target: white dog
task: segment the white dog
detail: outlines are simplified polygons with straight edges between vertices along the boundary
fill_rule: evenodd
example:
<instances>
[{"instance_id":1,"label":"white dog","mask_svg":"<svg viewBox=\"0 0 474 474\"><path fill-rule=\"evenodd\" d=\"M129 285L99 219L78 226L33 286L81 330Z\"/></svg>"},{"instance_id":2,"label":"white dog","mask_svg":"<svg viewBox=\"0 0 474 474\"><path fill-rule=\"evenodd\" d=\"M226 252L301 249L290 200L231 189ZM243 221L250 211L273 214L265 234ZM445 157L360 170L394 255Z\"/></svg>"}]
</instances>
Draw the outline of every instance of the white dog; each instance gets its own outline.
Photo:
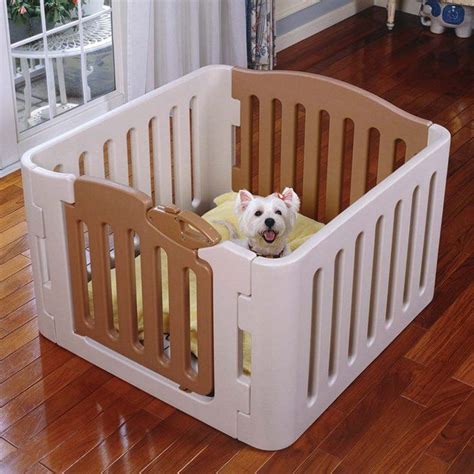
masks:
<instances>
[{"instance_id":1,"label":"white dog","mask_svg":"<svg viewBox=\"0 0 474 474\"><path fill-rule=\"evenodd\" d=\"M300 200L296 193L290 188L285 188L282 194L276 193L264 197L254 196L247 190L240 190L236 199L235 211L239 219L239 226L246 238L244 245L261 257L278 258L288 255L290 251L287 240L295 224L300 205Z\"/></svg>"}]
</instances>

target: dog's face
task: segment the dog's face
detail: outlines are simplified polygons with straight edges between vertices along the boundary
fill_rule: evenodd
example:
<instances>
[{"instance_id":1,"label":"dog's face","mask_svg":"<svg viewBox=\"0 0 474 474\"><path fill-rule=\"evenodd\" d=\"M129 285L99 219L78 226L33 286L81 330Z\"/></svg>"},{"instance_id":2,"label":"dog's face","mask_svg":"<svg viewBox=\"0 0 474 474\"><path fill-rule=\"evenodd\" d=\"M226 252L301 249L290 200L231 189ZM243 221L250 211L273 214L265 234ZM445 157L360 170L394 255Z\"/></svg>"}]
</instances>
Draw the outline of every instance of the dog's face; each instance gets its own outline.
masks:
<instances>
[{"instance_id":1,"label":"dog's face","mask_svg":"<svg viewBox=\"0 0 474 474\"><path fill-rule=\"evenodd\" d=\"M286 242L287 237L293 228L295 223L298 210L300 205L300 201L296 193L290 188L285 188L282 194L275 193L265 197L253 196L248 190L240 190L237 197L235 207L235 211L239 218L239 224L242 231L247 238L257 243L263 247L271 246L276 247Z\"/></svg>"}]
</instances>

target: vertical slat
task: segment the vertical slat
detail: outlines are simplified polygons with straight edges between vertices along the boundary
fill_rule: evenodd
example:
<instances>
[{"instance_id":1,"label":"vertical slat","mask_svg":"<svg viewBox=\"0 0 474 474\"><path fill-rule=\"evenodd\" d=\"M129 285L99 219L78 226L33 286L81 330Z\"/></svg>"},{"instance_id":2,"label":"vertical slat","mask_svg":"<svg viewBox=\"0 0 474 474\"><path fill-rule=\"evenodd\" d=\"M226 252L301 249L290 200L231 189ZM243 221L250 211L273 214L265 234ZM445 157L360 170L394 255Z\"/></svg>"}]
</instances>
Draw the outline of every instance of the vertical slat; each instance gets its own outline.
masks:
<instances>
[{"instance_id":1,"label":"vertical slat","mask_svg":"<svg viewBox=\"0 0 474 474\"><path fill-rule=\"evenodd\" d=\"M199 318L199 315L205 315L209 314L209 308L213 307L212 280L207 272L203 271L202 267L195 266L193 270L196 276L197 294L197 314L199 359L199 370L198 374L200 379L208 381L208 390L212 391L212 375L213 353L213 333L212 320L206 324L210 319Z\"/></svg>"},{"instance_id":2,"label":"vertical slat","mask_svg":"<svg viewBox=\"0 0 474 474\"><path fill-rule=\"evenodd\" d=\"M341 361L340 357L341 353L340 340L340 333L342 322L342 316L341 311L343 288L344 282L342 278L344 263L344 252L341 248L337 253L334 260L334 275L332 295L332 313L330 333L330 341L329 376L329 384L332 385L337 378Z\"/></svg>"},{"instance_id":3,"label":"vertical slat","mask_svg":"<svg viewBox=\"0 0 474 474\"><path fill-rule=\"evenodd\" d=\"M396 251L397 257L393 271L394 272L393 293L391 296L393 303L392 315L401 315L403 308L403 296L404 290L407 255L410 226L412 192L408 193L403 198L400 205L400 215L399 219L400 225L398 244Z\"/></svg>"},{"instance_id":4,"label":"vertical slat","mask_svg":"<svg viewBox=\"0 0 474 474\"><path fill-rule=\"evenodd\" d=\"M440 176L436 171L430 178L430 183L428 203L428 213L426 225L422 265L422 276L420 279L420 286L421 294L424 293L427 287L434 287L433 283L435 278L436 268L438 257L439 234L436 236L436 229L440 228L442 216L445 180L445 176Z\"/></svg>"},{"instance_id":5,"label":"vertical slat","mask_svg":"<svg viewBox=\"0 0 474 474\"><path fill-rule=\"evenodd\" d=\"M303 185L302 208L302 212L305 216L312 217L316 217L318 197L319 163L320 139L320 110L314 106L306 109L305 121L304 150L304 166Z\"/></svg>"},{"instance_id":6,"label":"vertical slat","mask_svg":"<svg viewBox=\"0 0 474 474\"><path fill-rule=\"evenodd\" d=\"M240 97L241 104L240 119L240 166L234 166L232 172L232 180L234 192L240 189L250 189L251 181L251 163L252 131L252 100L251 96Z\"/></svg>"},{"instance_id":7,"label":"vertical slat","mask_svg":"<svg viewBox=\"0 0 474 474\"><path fill-rule=\"evenodd\" d=\"M395 139L386 132L381 134L380 139L378 160L377 175L377 183L379 183L388 176L392 173L394 164L395 143Z\"/></svg>"},{"instance_id":8,"label":"vertical slat","mask_svg":"<svg viewBox=\"0 0 474 474\"><path fill-rule=\"evenodd\" d=\"M158 157L154 160L155 168L155 186L159 183L156 192L156 200L158 204L167 205L171 204L173 200L173 181L171 161L171 142L169 120L169 116L168 113L162 114L157 118L157 129L158 145L153 147L158 149Z\"/></svg>"},{"instance_id":9,"label":"vertical slat","mask_svg":"<svg viewBox=\"0 0 474 474\"><path fill-rule=\"evenodd\" d=\"M129 353L133 353L132 346L138 341L137 326L137 310L136 303L135 270L134 253L132 249L131 235L127 229L123 228L119 229L114 229L117 294L117 300L119 320L119 326L120 340L123 348Z\"/></svg>"},{"instance_id":10,"label":"vertical slat","mask_svg":"<svg viewBox=\"0 0 474 474\"><path fill-rule=\"evenodd\" d=\"M129 181L128 172L128 164L127 141L126 132L115 135L108 143L109 168L110 174L110 179L116 182L123 184L128 185Z\"/></svg>"},{"instance_id":11,"label":"vertical slat","mask_svg":"<svg viewBox=\"0 0 474 474\"><path fill-rule=\"evenodd\" d=\"M103 340L109 339L109 331L113 326L113 317L111 297L111 291L109 261L109 251L105 237L103 224L98 221L85 222L88 226L91 261L91 265L95 327L95 335Z\"/></svg>"},{"instance_id":12,"label":"vertical slat","mask_svg":"<svg viewBox=\"0 0 474 474\"><path fill-rule=\"evenodd\" d=\"M84 239L84 235L82 231L82 226L75 216L75 212L73 207L69 205L65 205L68 244L69 264L75 271L70 272L74 311L74 324L76 332L83 335L88 334L89 328L86 322L88 318L88 286L87 282Z\"/></svg>"},{"instance_id":13,"label":"vertical slat","mask_svg":"<svg viewBox=\"0 0 474 474\"><path fill-rule=\"evenodd\" d=\"M65 160L61 162L62 168L61 172L74 174L76 177L80 176L80 170L79 161L81 153L77 153L77 159L73 160Z\"/></svg>"},{"instance_id":14,"label":"vertical slat","mask_svg":"<svg viewBox=\"0 0 474 474\"><path fill-rule=\"evenodd\" d=\"M204 163L201 154L201 146L200 120L201 114L206 112L201 110L202 105L199 97L194 97L191 102L192 106L191 111L191 127L192 147L191 151L192 155L193 192L195 194L191 197L199 203L203 196L203 184L204 178L202 175L202 171L205 167L207 163L207 157L204 157Z\"/></svg>"},{"instance_id":15,"label":"vertical slat","mask_svg":"<svg viewBox=\"0 0 474 474\"><path fill-rule=\"evenodd\" d=\"M88 150L86 157L86 175L94 177L104 178L105 174L104 173L104 165L102 157L102 150L98 149L96 150Z\"/></svg>"},{"instance_id":16,"label":"vertical slat","mask_svg":"<svg viewBox=\"0 0 474 474\"><path fill-rule=\"evenodd\" d=\"M259 133L258 142L259 146L258 151L258 191L260 195L265 196L269 194L273 191L273 143L274 107L273 100L268 97L261 97L259 105Z\"/></svg>"},{"instance_id":17,"label":"vertical slat","mask_svg":"<svg viewBox=\"0 0 474 474\"><path fill-rule=\"evenodd\" d=\"M171 362L174 373L180 374L186 374L190 365L190 335L189 312L189 279L187 278L183 267L175 262L170 254L168 262L169 298L170 342Z\"/></svg>"},{"instance_id":18,"label":"vertical slat","mask_svg":"<svg viewBox=\"0 0 474 474\"><path fill-rule=\"evenodd\" d=\"M406 141L405 139L406 145L405 162L409 160L410 159L422 149L422 148L427 145L421 146L412 139L407 139Z\"/></svg>"},{"instance_id":19,"label":"vertical slat","mask_svg":"<svg viewBox=\"0 0 474 474\"><path fill-rule=\"evenodd\" d=\"M325 264L322 268L319 278L321 278L321 287L320 302L321 311L318 317L316 351L316 362L317 366L316 371L318 375L316 381L316 394L322 390L326 390L328 385L328 379L330 352L330 339L333 302L333 294L334 288L333 284L334 280L334 268L333 261L329 262L327 260Z\"/></svg>"},{"instance_id":20,"label":"vertical slat","mask_svg":"<svg viewBox=\"0 0 474 474\"><path fill-rule=\"evenodd\" d=\"M416 217L413 223L415 227L411 231L412 235L411 250L411 257L410 268L406 270L409 279L406 283L407 289L407 299L406 303L410 304L410 301L413 295L418 298L420 291L420 280L423 256L423 251L425 243L425 230L427 219L429 195L430 179L425 179L419 186L418 193L417 206L414 210Z\"/></svg>"},{"instance_id":21,"label":"vertical slat","mask_svg":"<svg viewBox=\"0 0 474 474\"><path fill-rule=\"evenodd\" d=\"M354 261L355 245L350 245L344 248L342 258L340 276L341 281L339 309L340 315L339 319L338 342L338 352L336 362L336 369L335 373L338 374L346 368L348 361L348 354L350 330L352 304L352 299L354 267Z\"/></svg>"},{"instance_id":22,"label":"vertical slat","mask_svg":"<svg viewBox=\"0 0 474 474\"><path fill-rule=\"evenodd\" d=\"M151 195L151 182L149 158L150 154L149 146L148 127L148 123L144 121L135 129L132 142L133 142L134 149L132 154L133 160L133 165L134 187L148 195Z\"/></svg>"},{"instance_id":23,"label":"vertical slat","mask_svg":"<svg viewBox=\"0 0 474 474\"><path fill-rule=\"evenodd\" d=\"M282 101L282 114L281 137L281 176L280 185L281 189L288 187L295 187L296 158L296 143L297 111L295 102Z\"/></svg>"},{"instance_id":24,"label":"vertical slat","mask_svg":"<svg viewBox=\"0 0 474 474\"><path fill-rule=\"evenodd\" d=\"M163 319L162 296L161 262L159 248L154 247L151 242L144 241L141 245L141 275L143 298L143 319L145 339L144 342L146 357L148 361L152 360L155 369L161 363L163 356Z\"/></svg>"},{"instance_id":25,"label":"vertical slat","mask_svg":"<svg viewBox=\"0 0 474 474\"><path fill-rule=\"evenodd\" d=\"M363 276L362 275L363 268L362 259L364 248L364 233L360 232L358 234L354 234L353 247L354 261L352 264L353 272L351 279L352 290L351 295L350 321L348 323L350 327L349 332L348 360L349 364L353 364L357 357L358 345L358 322L360 318L360 314L361 306L360 302L363 289L361 285Z\"/></svg>"},{"instance_id":26,"label":"vertical slat","mask_svg":"<svg viewBox=\"0 0 474 474\"><path fill-rule=\"evenodd\" d=\"M355 352L356 358L359 353L363 354L367 345L367 333L369 314L371 291L371 283L373 267L373 258L375 235L375 224L373 227L364 229L364 234L361 259L359 263L362 267L360 270L361 279L360 284L359 307L357 309L356 334L354 338L356 345Z\"/></svg>"},{"instance_id":27,"label":"vertical slat","mask_svg":"<svg viewBox=\"0 0 474 474\"><path fill-rule=\"evenodd\" d=\"M375 298L374 318L375 316L374 327L374 332L373 336L376 340L385 330L387 308L387 304L390 276L390 268L392 260L392 242L393 236L394 214L391 212L384 215L383 218L380 240L380 251L378 265L379 273L378 271L377 294Z\"/></svg>"},{"instance_id":28,"label":"vertical slat","mask_svg":"<svg viewBox=\"0 0 474 474\"><path fill-rule=\"evenodd\" d=\"M326 220L330 220L336 216L340 210L341 201L342 179L343 146L344 144L344 120L342 116L330 114L328 157L327 182L326 193Z\"/></svg>"},{"instance_id":29,"label":"vertical slat","mask_svg":"<svg viewBox=\"0 0 474 474\"><path fill-rule=\"evenodd\" d=\"M175 197L176 205L183 209L190 209L192 198L191 163L191 141L189 115L189 101L184 104L180 104L177 108L177 120L174 121L175 130L174 135L176 141L175 146L176 153L175 160Z\"/></svg>"},{"instance_id":30,"label":"vertical slat","mask_svg":"<svg viewBox=\"0 0 474 474\"><path fill-rule=\"evenodd\" d=\"M311 405L315 404L318 394L318 378L319 380L318 363L319 358L318 355L319 345L318 336L320 339L321 328L319 327L321 316L322 286L322 271L319 267L311 276L310 274L304 279L307 293L311 295L311 303L309 307L311 308L311 321L306 320L307 328L307 343L308 363L306 365L308 373L307 397Z\"/></svg>"},{"instance_id":31,"label":"vertical slat","mask_svg":"<svg viewBox=\"0 0 474 474\"><path fill-rule=\"evenodd\" d=\"M159 190L159 180L158 176L160 164L159 162L160 158L159 151L159 139L160 141L159 132L159 121L157 117L153 117L151 120L150 134L150 140L153 145L152 148L152 154L154 183L153 184L154 188L153 191L155 195L155 202L158 202Z\"/></svg>"},{"instance_id":32,"label":"vertical slat","mask_svg":"<svg viewBox=\"0 0 474 474\"><path fill-rule=\"evenodd\" d=\"M369 137L369 128L364 125L360 125L356 122L354 126L353 158L352 163L351 178L350 201L351 204L361 197L365 192L366 188L368 165Z\"/></svg>"}]
</instances>

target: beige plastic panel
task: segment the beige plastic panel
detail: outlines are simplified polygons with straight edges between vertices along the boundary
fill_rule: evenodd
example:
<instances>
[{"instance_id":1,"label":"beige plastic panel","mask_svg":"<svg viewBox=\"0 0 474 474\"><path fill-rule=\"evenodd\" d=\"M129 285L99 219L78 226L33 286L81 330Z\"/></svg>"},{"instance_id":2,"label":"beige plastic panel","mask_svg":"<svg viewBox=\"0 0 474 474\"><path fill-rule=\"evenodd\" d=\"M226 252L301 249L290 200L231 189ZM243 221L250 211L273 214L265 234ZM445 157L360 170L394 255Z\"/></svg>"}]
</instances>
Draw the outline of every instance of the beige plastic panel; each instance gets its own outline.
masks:
<instances>
[{"instance_id":1,"label":"beige plastic panel","mask_svg":"<svg viewBox=\"0 0 474 474\"><path fill-rule=\"evenodd\" d=\"M87 336L178 383L184 389L205 395L213 391L213 356L212 271L209 265L197 257L197 249L214 245L219 242L220 236L212 226L195 214L175 208L153 207L150 197L132 188L101 179L82 177L74 181L76 204L65 206L74 312L75 333ZM171 353L165 356L163 345L163 313L161 305L161 259L158 255L160 249L166 252L168 260ZM197 373L191 368L190 321L188 269L196 274L197 296L199 367ZM139 235L143 292L144 345L139 341L138 334L133 232ZM111 294L110 257L106 224L112 228L114 235L119 331L115 330ZM88 286L82 223L86 224L89 232L92 273L93 313L89 307Z\"/></svg>"},{"instance_id":2,"label":"beige plastic panel","mask_svg":"<svg viewBox=\"0 0 474 474\"><path fill-rule=\"evenodd\" d=\"M241 132L240 163L233 167L232 184L235 191L242 188L252 189L252 170L257 168L252 162L252 142L258 140L258 188L252 190L263 196L275 191L273 178L275 139L275 100L281 101L281 143L280 188L287 186L295 187L297 162L296 144L298 131L297 107L300 103L305 110L303 166L302 201L302 213L314 219L317 215L318 194L323 193L326 197L325 220L330 220L342 210L341 204L344 143L344 120L349 117L354 123L354 129L350 189L350 204L361 197L367 190L369 155L369 130L374 127L380 134L380 141L377 174L377 184L394 170L395 140L402 139L406 144L406 161L427 146L429 121L418 118L399 109L382 99L368 92L340 81L313 74L283 71L259 72L233 68L232 96L241 101ZM318 189L320 157L320 114L324 109L330 116L326 190ZM258 112L252 109L252 95L258 99ZM258 119L258 135L252 124Z\"/></svg>"}]
</instances>

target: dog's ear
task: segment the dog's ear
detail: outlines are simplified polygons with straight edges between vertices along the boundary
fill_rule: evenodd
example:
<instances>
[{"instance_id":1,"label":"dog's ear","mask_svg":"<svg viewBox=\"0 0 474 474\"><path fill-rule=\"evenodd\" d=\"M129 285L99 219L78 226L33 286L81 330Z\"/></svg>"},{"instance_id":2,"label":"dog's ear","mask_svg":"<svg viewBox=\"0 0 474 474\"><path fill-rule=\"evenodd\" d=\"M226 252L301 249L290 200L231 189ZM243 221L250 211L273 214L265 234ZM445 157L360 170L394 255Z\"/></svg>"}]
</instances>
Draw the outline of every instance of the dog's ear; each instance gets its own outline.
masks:
<instances>
[{"instance_id":1,"label":"dog's ear","mask_svg":"<svg viewBox=\"0 0 474 474\"><path fill-rule=\"evenodd\" d=\"M298 196L294 191L292 188L291 188L286 187L283 191L281 195L287 207L292 211L296 213L299 211L300 205L300 200Z\"/></svg>"},{"instance_id":2,"label":"dog's ear","mask_svg":"<svg viewBox=\"0 0 474 474\"><path fill-rule=\"evenodd\" d=\"M243 213L246 209L249 204L254 198L252 194L248 191L244 189L239 191L236 199L235 206L235 211L237 215L239 215Z\"/></svg>"}]
</instances>

